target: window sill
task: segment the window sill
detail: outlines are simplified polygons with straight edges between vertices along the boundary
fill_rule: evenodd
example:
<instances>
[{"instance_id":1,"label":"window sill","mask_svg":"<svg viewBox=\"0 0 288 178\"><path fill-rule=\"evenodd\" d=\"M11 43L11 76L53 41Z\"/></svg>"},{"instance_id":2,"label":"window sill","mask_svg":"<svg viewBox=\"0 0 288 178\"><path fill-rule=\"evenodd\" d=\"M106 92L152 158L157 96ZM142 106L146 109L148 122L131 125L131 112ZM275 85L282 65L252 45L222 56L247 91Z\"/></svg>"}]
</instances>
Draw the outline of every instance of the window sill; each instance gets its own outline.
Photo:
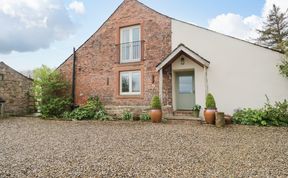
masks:
<instances>
[{"instance_id":1,"label":"window sill","mask_svg":"<svg viewBox=\"0 0 288 178\"><path fill-rule=\"evenodd\" d=\"M142 65L144 61L142 60L135 62L121 63L122 62L116 64L119 66L133 66Z\"/></svg>"},{"instance_id":2,"label":"window sill","mask_svg":"<svg viewBox=\"0 0 288 178\"><path fill-rule=\"evenodd\" d=\"M135 93L120 93L120 96L141 96L141 93L139 92Z\"/></svg>"},{"instance_id":3,"label":"window sill","mask_svg":"<svg viewBox=\"0 0 288 178\"><path fill-rule=\"evenodd\" d=\"M115 99L144 99L143 95L119 95L115 97L117 98Z\"/></svg>"},{"instance_id":4,"label":"window sill","mask_svg":"<svg viewBox=\"0 0 288 178\"><path fill-rule=\"evenodd\" d=\"M120 64L134 63L140 62L141 61L141 57L140 59L136 59L126 60L127 61L123 60L124 61L120 60Z\"/></svg>"}]
</instances>

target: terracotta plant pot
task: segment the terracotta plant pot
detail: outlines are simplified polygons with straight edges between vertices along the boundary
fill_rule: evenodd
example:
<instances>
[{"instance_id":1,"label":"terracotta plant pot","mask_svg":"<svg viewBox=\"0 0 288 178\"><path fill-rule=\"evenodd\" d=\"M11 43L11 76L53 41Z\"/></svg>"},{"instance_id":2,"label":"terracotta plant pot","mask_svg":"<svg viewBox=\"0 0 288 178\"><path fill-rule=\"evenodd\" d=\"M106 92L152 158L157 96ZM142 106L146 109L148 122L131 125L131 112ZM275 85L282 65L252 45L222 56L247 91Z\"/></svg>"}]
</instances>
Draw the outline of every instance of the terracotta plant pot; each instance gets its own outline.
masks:
<instances>
[{"instance_id":1,"label":"terracotta plant pot","mask_svg":"<svg viewBox=\"0 0 288 178\"><path fill-rule=\"evenodd\" d=\"M205 109L204 111L204 115L206 123L209 124L215 124L215 114L217 110L218 109Z\"/></svg>"},{"instance_id":2,"label":"terracotta plant pot","mask_svg":"<svg viewBox=\"0 0 288 178\"><path fill-rule=\"evenodd\" d=\"M199 118L200 111L192 111L192 117L197 118Z\"/></svg>"},{"instance_id":3,"label":"terracotta plant pot","mask_svg":"<svg viewBox=\"0 0 288 178\"><path fill-rule=\"evenodd\" d=\"M158 109L151 109L150 112L151 121L154 123L160 123L162 120L162 110Z\"/></svg>"}]
</instances>

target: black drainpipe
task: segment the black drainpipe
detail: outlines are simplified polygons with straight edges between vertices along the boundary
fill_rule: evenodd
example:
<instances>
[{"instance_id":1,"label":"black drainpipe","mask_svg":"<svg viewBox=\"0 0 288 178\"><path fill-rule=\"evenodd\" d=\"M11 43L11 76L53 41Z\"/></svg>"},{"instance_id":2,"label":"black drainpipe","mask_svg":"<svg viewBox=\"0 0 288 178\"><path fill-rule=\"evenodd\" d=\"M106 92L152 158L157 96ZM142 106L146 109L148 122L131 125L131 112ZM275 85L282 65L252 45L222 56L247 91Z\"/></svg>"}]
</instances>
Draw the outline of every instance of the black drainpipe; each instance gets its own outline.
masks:
<instances>
[{"instance_id":1,"label":"black drainpipe","mask_svg":"<svg viewBox=\"0 0 288 178\"><path fill-rule=\"evenodd\" d=\"M74 46L73 51L73 64L72 79L72 101L73 103L72 108L73 110L76 106L75 101L75 93L76 77L76 51Z\"/></svg>"}]
</instances>

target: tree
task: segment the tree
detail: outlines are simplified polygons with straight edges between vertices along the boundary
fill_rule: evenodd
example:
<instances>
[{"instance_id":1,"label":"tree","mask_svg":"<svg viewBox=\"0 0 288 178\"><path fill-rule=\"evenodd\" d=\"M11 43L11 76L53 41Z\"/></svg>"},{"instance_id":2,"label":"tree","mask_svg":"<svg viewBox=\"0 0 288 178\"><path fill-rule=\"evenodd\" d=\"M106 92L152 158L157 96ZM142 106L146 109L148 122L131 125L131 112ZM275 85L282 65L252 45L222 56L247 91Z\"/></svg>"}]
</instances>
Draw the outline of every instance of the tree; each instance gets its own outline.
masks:
<instances>
[{"instance_id":1,"label":"tree","mask_svg":"<svg viewBox=\"0 0 288 178\"><path fill-rule=\"evenodd\" d=\"M42 67L38 68L33 71L34 85L34 87L33 87L36 100L37 100L37 105L43 117L61 117L62 114L67 110L68 110L71 103L71 101L69 97L64 91L68 91L67 90L69 86L62 78L59 72L52 69L44 65Z\"/></svg>"},{"instance_id":2,"label":"tree","mask_svg":"<svg viewBox=\"0 0 288 178\"><path fill-rule=\"evenodd\" d=\"M280 8L278 7L274 4L272 9L267 17L266 22L264 22L264 24L263 29L259 30L259 28L257 31L260 35L261 36L257 39L259 43L265 46L278 50L284 53L287 45L288 35L288 20L287 11L284 13L280 12Z\"/></svg>"},{"instance_id":3,"label":"tree","mask_svg":"<svg viewBox=\"0 0 288 178\"><path fill-rule=\"evenodd\" d=\"M287 51L283 60L282 59L282 63L278 66L280 71L280 74L283 75L283 76L288 78L288 51Z\"/></svg>"}]
</instances>

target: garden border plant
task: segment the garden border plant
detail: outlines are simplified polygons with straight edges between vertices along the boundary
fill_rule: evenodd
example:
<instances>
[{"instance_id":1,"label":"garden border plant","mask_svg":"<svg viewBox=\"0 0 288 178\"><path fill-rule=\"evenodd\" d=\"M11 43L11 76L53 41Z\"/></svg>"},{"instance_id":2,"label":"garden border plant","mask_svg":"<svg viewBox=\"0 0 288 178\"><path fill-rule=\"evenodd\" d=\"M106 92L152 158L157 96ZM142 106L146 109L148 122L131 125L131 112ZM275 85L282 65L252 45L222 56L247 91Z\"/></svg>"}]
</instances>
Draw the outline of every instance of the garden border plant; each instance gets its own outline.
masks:
<instances>
[{"instance_id":1,"label":"garden border plant","mask_svg":"<svg viewBox=\"0 0 288 178\"><path fill-rule=\"evenodd\" d=\"M94 96L96 97L89 97L86 104L75 109L73 111L69 113L64 113L66 114L62 116L68 119L83 120L110 120L112 119L107 113L103 105L98 96Z\"/></svg>"},{"instance_id":2,"label":"garden border plant","mask_svg":"<svg viewBox=\"0 0 288 178\"><path fill-rule=\"evenodd\" d=\"M146 122L144 121L150 121L151 119L150 115L147 113L144 113L140 114L139 118L140 116L140 121Z\"/></svg>"},{"instance_id":3,"label":"garden border plant","mask_svg":"<svg viewBox=\"0 0 288 178\"><path fill-rule=\"evenodd\" d=\"M133 119L133 113L127 110L124 110L122 113L121 118L122 120L129 121L129 120L132 121Z\"/></svg>"},{"instance_id":4,"label":"garden border plant","mask_svg":"<svg viewBox=\"0 0 288 178\"><path fill-rule=\"evenodd\" d=\"M269 100L268 100L264 107L257 109L246 108L236 111L233 116L233 123L238 124L248 125L269 126L288 126L288 101L286 100L285 100L281 102L277 102L276 101L274 105L271 104Z\"/></svg>"}]
</instances>

